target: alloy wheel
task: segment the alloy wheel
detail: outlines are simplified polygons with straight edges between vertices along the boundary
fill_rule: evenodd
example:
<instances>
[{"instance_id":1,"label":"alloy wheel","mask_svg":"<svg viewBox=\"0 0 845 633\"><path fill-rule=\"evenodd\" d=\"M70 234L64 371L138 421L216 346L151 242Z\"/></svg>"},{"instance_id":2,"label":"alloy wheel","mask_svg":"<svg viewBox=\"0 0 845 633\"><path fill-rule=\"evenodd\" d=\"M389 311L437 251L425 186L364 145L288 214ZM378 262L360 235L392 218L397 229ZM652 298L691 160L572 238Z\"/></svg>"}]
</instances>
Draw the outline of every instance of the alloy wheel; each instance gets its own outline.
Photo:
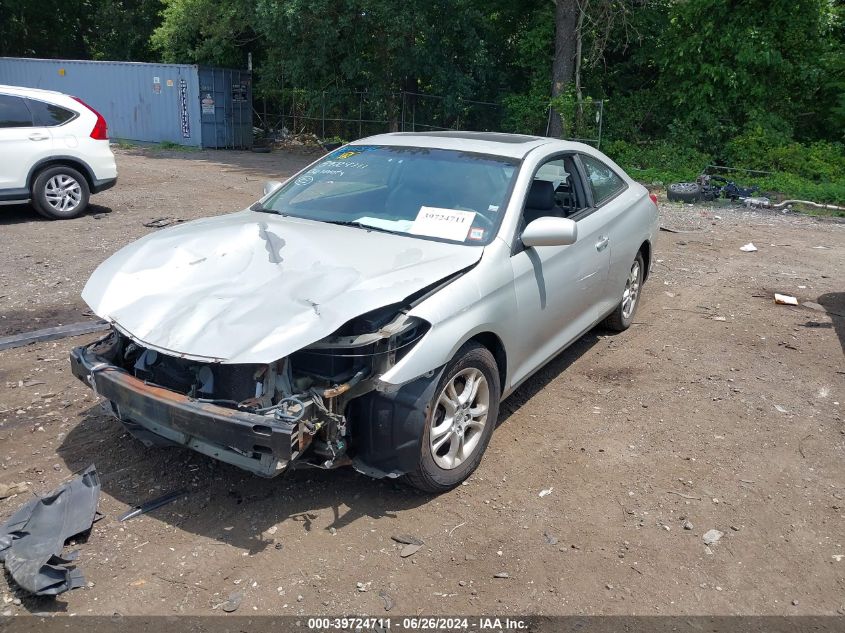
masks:
<instances>
[{"instance_id":1,"label":"alloy wheel","mask_svg":"<svg viewBox=\"0 0 845 633\"><path fill-rule=\"evenodd\" d=\"M447 471L456 468L473 455L481 440L483 430L486 424L490 403L490 392L487 380L482 372L478 369L471 367L459 372L449 380L439 395L432 418L429 436L431 453L436 465Z\"/></svg>"},{"instance_id":2,"label":"alloy wheel","mask_svg":"<svg viewBox=\"0 0 845 633\"><path fill-rule=\"evenodd\" d=\"M62 213L67 213L71 212L78 207L82 199L82 188L77 180L66 174L57 174L48 180L45 187L45 197L48 204L55 210Z\"/></svg>"},{"instance_id":3,"label":"alloy wheel","mask_svg":"<svg viewBox=\"0 0 845 633\"><path fill-rule=\"evenodd\" d=\"M633 313L638 299L641 281L641 269L639 261L635 260L631 268L622 297L622 315L625 320L630 319Z\"/></svg>"}]
</instances>

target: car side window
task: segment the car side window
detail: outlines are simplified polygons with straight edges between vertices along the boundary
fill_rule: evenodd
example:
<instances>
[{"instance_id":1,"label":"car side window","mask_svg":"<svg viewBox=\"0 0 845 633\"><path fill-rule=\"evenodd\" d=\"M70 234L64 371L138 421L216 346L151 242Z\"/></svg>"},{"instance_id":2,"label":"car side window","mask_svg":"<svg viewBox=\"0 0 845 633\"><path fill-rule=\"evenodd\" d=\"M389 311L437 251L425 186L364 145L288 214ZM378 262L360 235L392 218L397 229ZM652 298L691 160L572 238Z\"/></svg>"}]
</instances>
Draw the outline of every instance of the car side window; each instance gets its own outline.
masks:
<instances>
[{"instance_id":1,"label":"car side window","mask_svg":"<svg viewBox=\"0 0 845 633\"><path fill-rule=\"evenodd\" d=\"M22 98L16 96L0 94L0 128L9 128L32 127L33 123L31 114Z\"/></svg>"},{"instance_id":2,"label":"car side window","mask_svg":"<svg viewBox=\"0 0 845 633\"><path fill-rule=\"evenodd\" d=\"M34 125L38 127L48 127L57 126L67 122L75 117L76 113L68 109L55 105L31 99L25 99L25 102L31 112Z\"/></svg>"},{"instance_id":3,"label":"car side window","mask_svg":"<svg viewBox=\"0 0 845 633\"><path fill-rule=\"evenodd\" d=\"M564 156L543 163L538 169L530 186L523 213L524 226L537 218L549 216L566 218L574 215L586 206L580 185L576 183L575 167L570 156Z\"/></svg>"},{"instance_id":4,"label":"car side window","mask_svg":"<svg viewBox=\"0 0 845 633\"><path fill-rule=\"evenodd\" d=\"M599 206L612 198L626 188L626 183L607 165L595 158L581 154L580 159L586 172L593 193L594 205Z\"/></svg>"}]
</instances>

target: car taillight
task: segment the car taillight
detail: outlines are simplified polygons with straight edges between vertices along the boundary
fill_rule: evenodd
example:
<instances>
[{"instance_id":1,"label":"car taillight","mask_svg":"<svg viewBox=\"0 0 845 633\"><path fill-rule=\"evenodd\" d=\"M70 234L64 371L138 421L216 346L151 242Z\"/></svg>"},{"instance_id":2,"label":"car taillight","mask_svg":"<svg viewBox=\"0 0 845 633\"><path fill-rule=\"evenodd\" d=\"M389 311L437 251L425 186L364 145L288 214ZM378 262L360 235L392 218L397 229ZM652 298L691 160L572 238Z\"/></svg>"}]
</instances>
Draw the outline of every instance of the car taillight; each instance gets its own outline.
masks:
<instances>
[{"instance_id":1,"label":"car taillight","mask_svg":"<svg viewBox=\"0 0 845 633\"><path fill-rule=\"evenodd\" d=\"M656 206L658 206L658 199L656 194L650 192L649 197L655 205Z\"/></svg>"},{"instance_id":2,"label":"car taillight","mask_svg":"<svg viewBox=\"0 0 845 633\"><path fill-rule=\"evenodd\" d=\"M93 128L90 134L90 138L97 140L108 140L107 124L105 119L101 114L78 97L71 97L78 102L94 114L96 115L97 119Z\"/></svg>"}]
</instances>

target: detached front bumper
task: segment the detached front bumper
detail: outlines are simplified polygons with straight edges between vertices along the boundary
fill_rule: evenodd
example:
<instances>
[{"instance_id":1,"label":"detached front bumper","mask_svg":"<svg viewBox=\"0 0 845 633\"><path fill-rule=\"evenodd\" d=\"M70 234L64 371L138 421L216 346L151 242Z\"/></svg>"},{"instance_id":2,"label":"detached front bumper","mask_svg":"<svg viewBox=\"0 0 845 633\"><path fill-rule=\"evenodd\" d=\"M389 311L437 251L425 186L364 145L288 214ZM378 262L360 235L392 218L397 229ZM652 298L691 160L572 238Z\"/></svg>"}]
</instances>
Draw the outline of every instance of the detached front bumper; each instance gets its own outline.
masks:
<instances>
[{"instance_id":1,"label":"detached front bumper","mask_svg":"<svg viewBox=\"0 0 845 633\"><path fill-rule=\"evenodd\" d=\"M133 434L149 444L155 442L182 445L209 456L265 477L276 476L305 449L306 441L298 424L275 419L271 416L257 415L198 401L173 391L146 383L83 347L72 349L70 356L72 373L100 396L110 401L114 413Z\"/></svg>"}]
</instances>

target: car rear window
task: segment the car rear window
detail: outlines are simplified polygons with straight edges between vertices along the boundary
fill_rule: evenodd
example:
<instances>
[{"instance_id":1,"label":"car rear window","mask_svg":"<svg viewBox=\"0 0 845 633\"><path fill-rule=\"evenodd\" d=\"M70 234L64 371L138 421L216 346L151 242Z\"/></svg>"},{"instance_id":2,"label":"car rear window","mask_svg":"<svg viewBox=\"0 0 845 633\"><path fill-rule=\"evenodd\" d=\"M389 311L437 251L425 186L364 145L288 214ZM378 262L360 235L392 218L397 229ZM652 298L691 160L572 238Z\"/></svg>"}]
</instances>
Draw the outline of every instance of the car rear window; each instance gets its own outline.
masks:
<instances>
[{"instance_id":1,"label":"car rear window","mask_svg":"<svg viewBox=\"0 0 845 633\"><path fill-rule=\"evenodd\" d=\"M26 104L31 112L34 125L38 127L49 127L63 124L77 116L76 112L56 105L40 101L30 99L26 99Z\"/></svg>"},{"instance_id":2,"label":"car rear window","mask_svg":"<svg viewBox=\"0 0 845 633\"><path fill-rule=\"evenodd\" d=\"M593 193L594 202L595 206L599 206L614 197L626 187L626 183L607 165L595 158L582 154L580 158L586 170Z\"/></svg>"},{"instance_id":3,"label":"car rear window","mask_svg":"<svg viewBox=\"0 0 845 633\"><path fill-rule=\"evenodd\" d=\"M23 99L19 97L8 95L0 95L0 128L32 127L32 116Z\"/></svg>"}]
</instances>

